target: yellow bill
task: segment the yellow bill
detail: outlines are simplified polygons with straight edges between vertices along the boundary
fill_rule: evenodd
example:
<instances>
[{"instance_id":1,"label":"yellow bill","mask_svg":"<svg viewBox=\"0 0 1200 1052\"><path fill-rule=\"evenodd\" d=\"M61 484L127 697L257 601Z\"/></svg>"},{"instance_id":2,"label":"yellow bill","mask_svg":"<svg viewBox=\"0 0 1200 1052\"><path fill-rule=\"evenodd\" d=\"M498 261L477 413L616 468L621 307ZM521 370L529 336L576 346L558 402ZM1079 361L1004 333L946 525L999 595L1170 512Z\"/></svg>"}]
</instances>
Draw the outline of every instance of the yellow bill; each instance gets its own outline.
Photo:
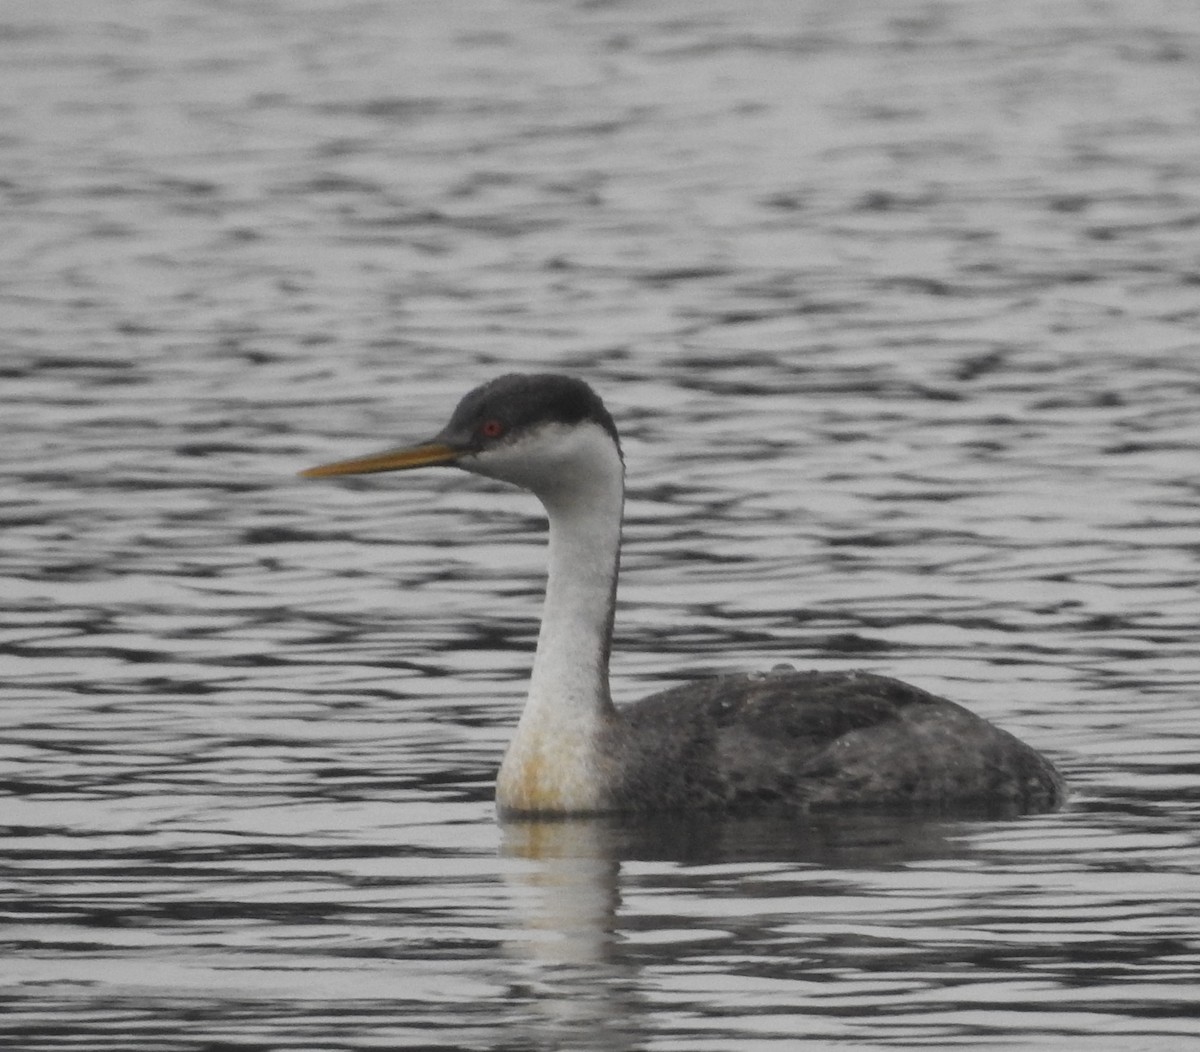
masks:
<instances>
[{"instance_id":1,"label":"yellow bill","mask_svg":"<svg viewBox=\"0 0 1200 1052\"><path fill-rule=\"evenodd\" d=\"M452 463L462 456L463 451L442 443L430 442L407 448L317 466L301 471L300 476L307 478L315 478L405 470L426 466Z\"/></svg>"}]
</instances>

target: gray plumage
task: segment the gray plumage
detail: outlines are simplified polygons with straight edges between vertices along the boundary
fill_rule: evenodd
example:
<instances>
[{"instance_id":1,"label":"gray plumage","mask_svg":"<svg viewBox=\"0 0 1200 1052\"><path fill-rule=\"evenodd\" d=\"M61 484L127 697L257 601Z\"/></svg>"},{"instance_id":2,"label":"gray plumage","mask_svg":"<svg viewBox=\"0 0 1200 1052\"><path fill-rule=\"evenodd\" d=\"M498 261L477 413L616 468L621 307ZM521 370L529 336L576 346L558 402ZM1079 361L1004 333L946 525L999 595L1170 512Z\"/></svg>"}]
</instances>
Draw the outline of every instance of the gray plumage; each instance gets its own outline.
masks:
<instances>
[{"instance_id":1,"label":"gray plumage","mask_svg":"<svg viewBox=\"0 0 1200 1052\"><path fill-rule=\"evenodd\" d=\"M609 736L613 773L611 807L637 813L653 800L653 809L752 812L768 809L815 811L844 808L1023 813L1051 810L1060 805L1066 792L1061 778L1052 764L1027 744L959 705L892 678L866 673L784 671L758 675L728 675L689 683L648 697L621 710Z\"/></svg>"}]
</instances>

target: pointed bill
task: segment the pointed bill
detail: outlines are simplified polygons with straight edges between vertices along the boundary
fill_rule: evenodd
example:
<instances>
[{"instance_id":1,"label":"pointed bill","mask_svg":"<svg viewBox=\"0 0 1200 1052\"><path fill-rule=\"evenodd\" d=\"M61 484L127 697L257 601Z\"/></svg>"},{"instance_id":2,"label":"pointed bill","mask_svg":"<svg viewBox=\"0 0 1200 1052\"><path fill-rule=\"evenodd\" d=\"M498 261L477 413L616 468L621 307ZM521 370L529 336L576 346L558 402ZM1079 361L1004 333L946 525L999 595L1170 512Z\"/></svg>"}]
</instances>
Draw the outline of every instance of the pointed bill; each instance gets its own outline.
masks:
<instances>
[{"instance_id":1,"label":"pointed bill","mask_svg":"<svg viewBox=\"0 0 1200 1052\"><path fill-rule=\"evenodd\" d=\"M335 476L406 470L432 465L451 464L463 455L463 451L442 443L430 442L415 446L313 467L299 472L301 476L307 478L321 478Z\"/></svg>"}]
</instances>

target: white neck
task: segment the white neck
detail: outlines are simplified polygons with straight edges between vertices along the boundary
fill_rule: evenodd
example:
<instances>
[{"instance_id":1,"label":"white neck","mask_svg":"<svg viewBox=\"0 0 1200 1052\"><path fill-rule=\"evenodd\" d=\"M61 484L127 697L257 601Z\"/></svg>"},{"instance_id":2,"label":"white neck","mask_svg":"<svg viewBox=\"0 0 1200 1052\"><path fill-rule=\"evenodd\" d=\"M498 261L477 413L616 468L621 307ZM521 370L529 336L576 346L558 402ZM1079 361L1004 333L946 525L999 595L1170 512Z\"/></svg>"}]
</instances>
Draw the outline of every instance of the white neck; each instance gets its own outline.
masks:
<instances>
[{"instance_id":1,"label":"white neck","mask_svg":"<svg viewBox=\"0 0 1200 1052\"><path fill-rule=\"evenodd\" d=\"M585 425L538 436L538 447L514 448L501 463L498 454L475 470L516 482L538 494L549 516L549 560L545 602L527 701L498 776L497 798L502 810L550 813L593 811L603 808L604 776L601 741L617 717L609 693L608 670L624 496L623 466L611 437L599 426Z\"/></svg>"},{"instance_id":2,"label":"white neck","mask_svg":"<svg viewBox=\"0 0 1200 1052\"><path fill-rule=\"evenodd\" d=\"M572 721L611 712L608 669L619 554L623 489L620 485L593 488L589 479L587 489L571 501L546 506L549 517L548 575L542 620L524 716L535 715L543 722L551 712Z\"/></svg>"}]
</instances>

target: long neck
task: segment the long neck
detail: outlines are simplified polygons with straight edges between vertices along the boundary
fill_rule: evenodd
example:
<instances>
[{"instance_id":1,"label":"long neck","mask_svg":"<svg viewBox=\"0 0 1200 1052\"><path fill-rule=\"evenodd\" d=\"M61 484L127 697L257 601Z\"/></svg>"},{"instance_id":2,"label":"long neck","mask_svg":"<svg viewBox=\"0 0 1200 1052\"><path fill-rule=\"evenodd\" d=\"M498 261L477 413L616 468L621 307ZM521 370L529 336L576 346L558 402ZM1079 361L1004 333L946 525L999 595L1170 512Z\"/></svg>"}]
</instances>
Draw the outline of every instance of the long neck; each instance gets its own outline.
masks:
<instances>
[{"instance_id":1,"label":"long neck","mask_svg":"<svg viewBox=\"0 0 1200 1052\"><path fill-rule=\"evenodd\" d=\"M588 494L586 499L547 509L550 517L547 584L541 625L524 717L533 715L540 723L547 720L576 721L612 713L608 676L619 554L623 493L619 491Z\"/></svg>"},{"instance_id":2,"label":"long neck","mask_svg":"<svg viewBox=\"0 0 1200 1052\"><path fill-rule=\"evenodd\" d=\"M616 716L609 692L608 675L624 496L622 464L608 439L594 450L584 449L565 483L538 491L549 517L548 575L543 614L527 701L500 772L496 794L501 808L511 811L546 813L578 812L603 809L604 778L603 741Z\"/></svg>"}]
</instances>

